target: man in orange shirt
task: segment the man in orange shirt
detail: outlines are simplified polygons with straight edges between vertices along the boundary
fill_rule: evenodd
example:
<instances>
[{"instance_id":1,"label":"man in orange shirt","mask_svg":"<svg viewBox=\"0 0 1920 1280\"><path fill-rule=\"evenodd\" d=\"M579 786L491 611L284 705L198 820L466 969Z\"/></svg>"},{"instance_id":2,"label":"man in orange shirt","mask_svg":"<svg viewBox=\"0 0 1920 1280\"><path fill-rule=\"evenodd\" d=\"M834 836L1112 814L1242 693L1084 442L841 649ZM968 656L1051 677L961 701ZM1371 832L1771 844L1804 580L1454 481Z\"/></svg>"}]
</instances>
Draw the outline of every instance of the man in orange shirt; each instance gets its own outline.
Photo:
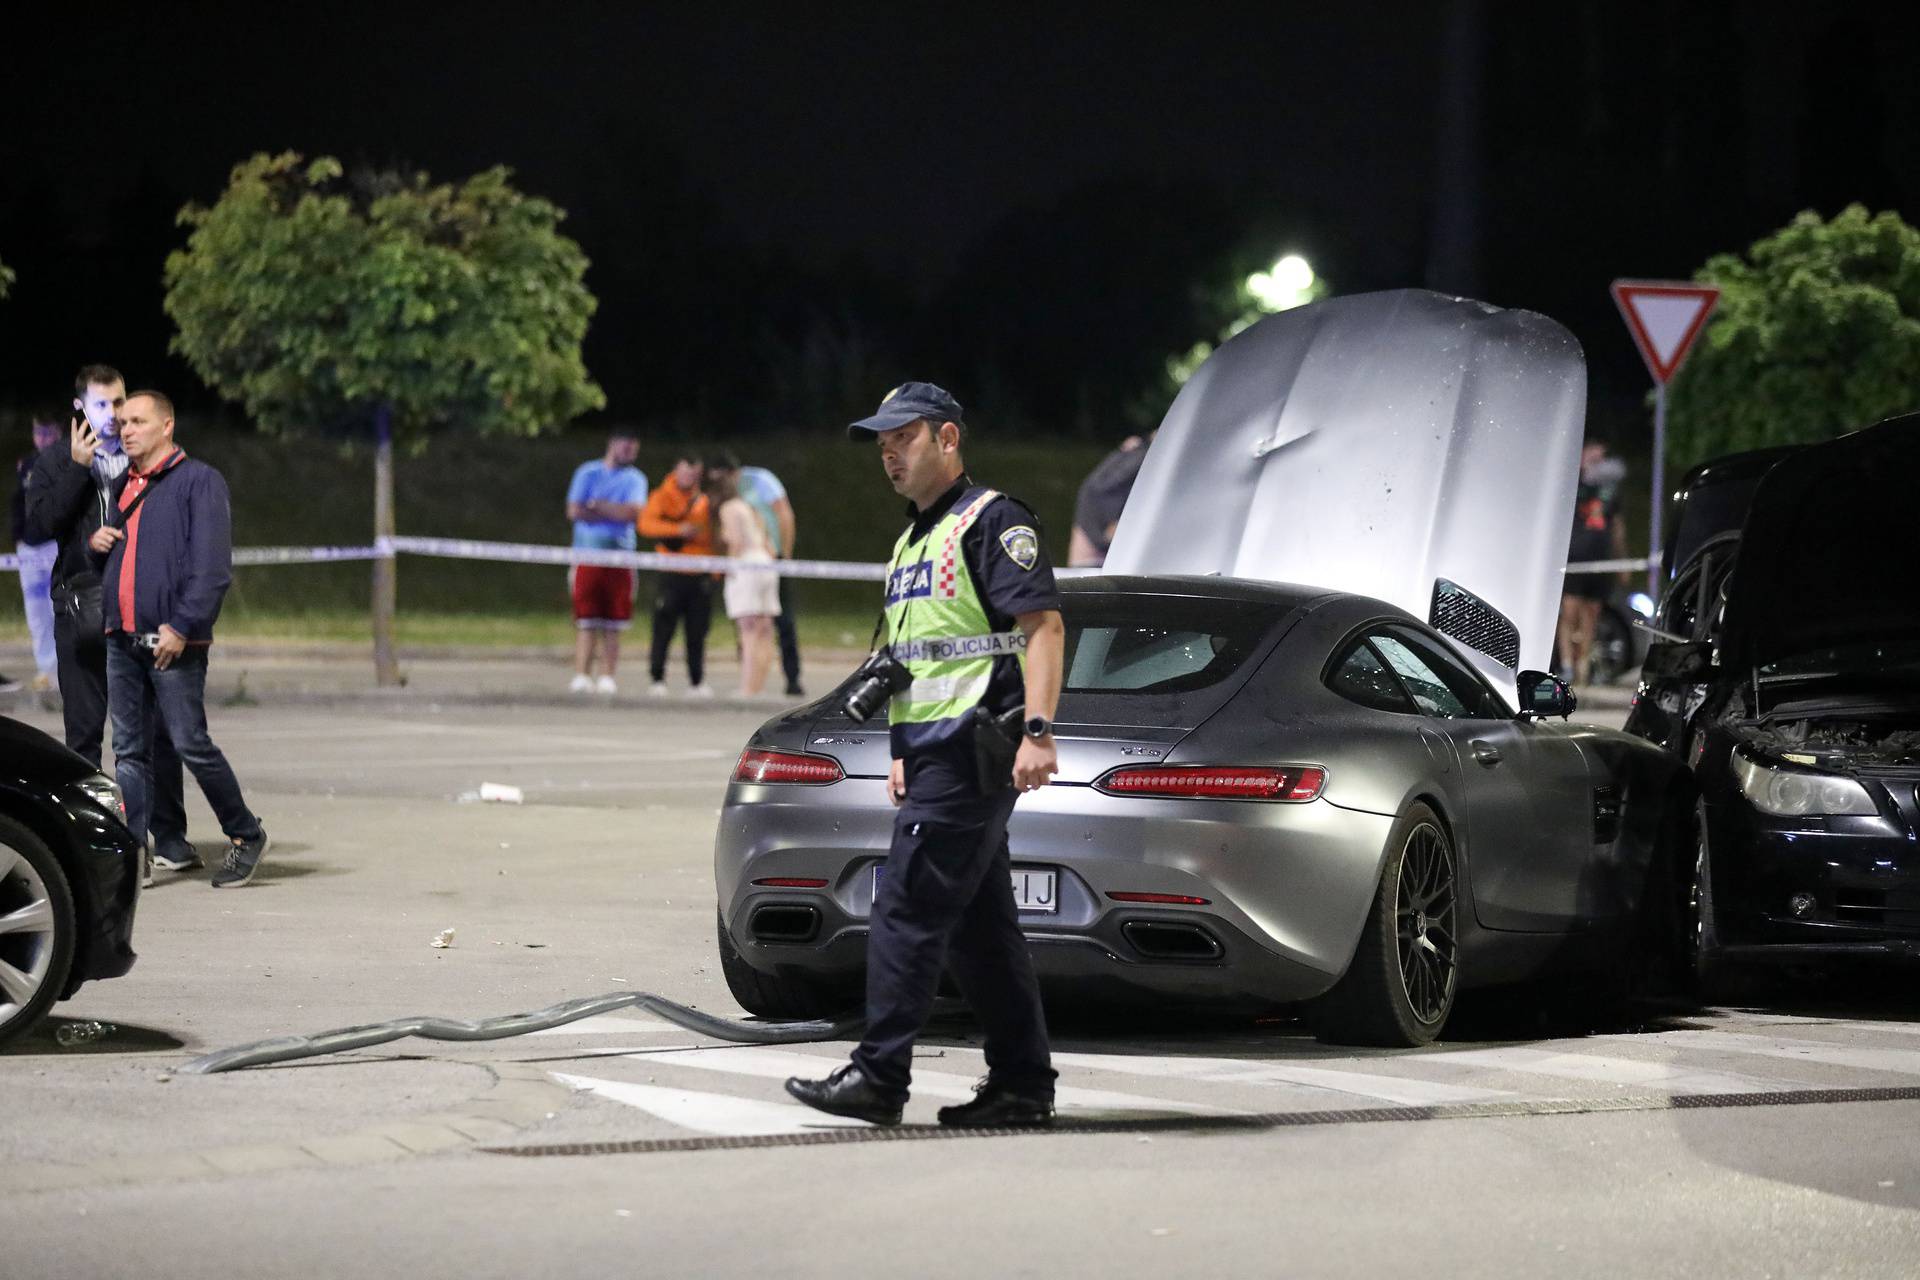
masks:
<instances>
[{"instance_id":1,"label":"man in orange shirt","mask_svg":"<svg viewBox=\"0 0 1920 1280\"><path fill-rule=\"evenodd\" d=\"M675 630L684 619L690 696L712 697L704 678L704 648L711 619L713 578L709 573L662 573L651 621L650 694L664 697L667 659ZM666 481L651 493L637 521L638 534L656 540L656 550L669 554L714 555L709 501L702 488L704 462L696 455L683 451Z\"/></svg>"}]
</instances>

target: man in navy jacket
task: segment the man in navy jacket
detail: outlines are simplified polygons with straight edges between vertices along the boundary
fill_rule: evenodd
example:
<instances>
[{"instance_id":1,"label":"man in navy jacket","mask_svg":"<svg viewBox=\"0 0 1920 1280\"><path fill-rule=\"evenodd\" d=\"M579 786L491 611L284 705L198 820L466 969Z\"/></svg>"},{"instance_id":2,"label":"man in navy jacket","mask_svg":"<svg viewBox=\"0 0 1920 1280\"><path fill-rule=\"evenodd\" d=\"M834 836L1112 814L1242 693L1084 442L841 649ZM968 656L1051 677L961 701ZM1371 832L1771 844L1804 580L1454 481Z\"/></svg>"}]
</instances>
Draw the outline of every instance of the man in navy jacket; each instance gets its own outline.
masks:
<instances>
[{"instance_id":1,"label":"man in navy jacket","mask_svg":"<svg viewBox=\"0 0 1920 1280\"><path fill-rule=\"evenodd\" d=\"M104 558L102 614L107 638L108 693L120 783L132 832L144 840L151 795L152 733L164 731L200 786L232 845L211 884L235 888L251 880L269 843L258 818L248 809L229 763L208 733L204 705L207 657L218 612L231 579L230 503L226 482L217 470L188 456L174 444L173 403L160 392L144 391L128 396L121 414L121 441L131 465L114 487L114 519L95 532L88 546Z\"/></svg>"}]
</instances>

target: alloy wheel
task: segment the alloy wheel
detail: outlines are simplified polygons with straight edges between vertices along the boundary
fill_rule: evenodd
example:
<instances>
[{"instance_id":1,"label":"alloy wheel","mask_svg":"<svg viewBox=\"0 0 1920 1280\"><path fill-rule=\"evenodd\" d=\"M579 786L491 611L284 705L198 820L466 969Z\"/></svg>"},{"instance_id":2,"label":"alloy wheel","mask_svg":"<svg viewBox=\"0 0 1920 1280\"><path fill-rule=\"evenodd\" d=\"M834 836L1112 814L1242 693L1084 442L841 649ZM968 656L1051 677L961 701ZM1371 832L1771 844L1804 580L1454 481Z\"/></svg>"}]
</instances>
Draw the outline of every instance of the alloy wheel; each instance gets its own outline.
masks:
<instances>
[{"instance_id":1,"label":"alloy wheel","mask_svg":"<svg viewBox=\"0 0 1920 1280\"><path fill-rule=\"evenodd\" d=\"M1412 1012L1422 1023L1433 1023L1444 1017L1451 1005L1457 970L1457 895L1452 853L1442 833L1433 824L1423 823L1409 833L1402 855L1396 894L1396 928L1402 988Z\"/></svg>"},{"instance_id":2,"label":"alloy wheel","mask_svg":"<svg viewBox=\"0 0 1920 1280\"><path fill-rule=\"evenodd\" d=\"M48 886L27 858L11 847L0 843L0 1025L18 1015L43 989L52 965L56 943L56 921Z\"/></svg>"}]
</instances>

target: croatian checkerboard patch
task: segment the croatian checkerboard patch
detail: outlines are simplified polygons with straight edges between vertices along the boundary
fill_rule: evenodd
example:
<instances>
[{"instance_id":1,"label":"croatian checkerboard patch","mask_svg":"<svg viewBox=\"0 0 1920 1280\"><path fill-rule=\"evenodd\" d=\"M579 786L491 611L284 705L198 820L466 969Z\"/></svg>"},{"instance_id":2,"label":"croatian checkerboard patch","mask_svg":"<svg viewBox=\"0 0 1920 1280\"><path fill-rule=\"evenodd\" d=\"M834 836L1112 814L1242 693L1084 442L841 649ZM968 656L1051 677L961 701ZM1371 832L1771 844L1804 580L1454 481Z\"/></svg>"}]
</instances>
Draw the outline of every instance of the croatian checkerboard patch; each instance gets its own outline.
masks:
<instances>
[{"instance_id":1,"label":"croatian checkerboard patch","mask_svg":"<svg viewBox=\"0 0 1920 1280\"><path fill-rule=\"evenodd\" d=\"M1000 536L1000 542L1007 556L1023 570L1031 571L1037 563L1039 556L1039 543L1035 530L1027 526L1017 526L1005 530Z\"/></svg>"}]
</instances>

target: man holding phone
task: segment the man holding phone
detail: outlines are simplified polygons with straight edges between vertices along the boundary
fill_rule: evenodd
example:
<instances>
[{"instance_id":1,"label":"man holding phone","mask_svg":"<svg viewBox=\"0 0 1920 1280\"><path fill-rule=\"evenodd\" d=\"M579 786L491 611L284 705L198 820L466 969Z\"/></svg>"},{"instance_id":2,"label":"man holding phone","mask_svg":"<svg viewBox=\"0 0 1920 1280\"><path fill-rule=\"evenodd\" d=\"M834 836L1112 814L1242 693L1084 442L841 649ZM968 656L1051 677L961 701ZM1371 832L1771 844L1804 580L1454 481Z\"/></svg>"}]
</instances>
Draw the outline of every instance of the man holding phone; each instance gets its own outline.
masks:
<instances>
[{"instance_id":1,"label":"man holding phone","mask_svg":"<svg viewBox=\"0 0 1920 1280\"><path fill-rule=\"evenodd\" d=\"M109 520L112 488L127 473L128 461L120 440L119 417L126 398L124 378L114 367L90 363L74 377L73 417L66 440L57 441L39 452L26 479L23 536L30 542L55 542L58 548L51 579L57 665L66 745L99 768L108 710L106 643L102 615L100 574L88 551L88 539ZM152 763L154 790L151 823L157 866L182 871L200 863L187 837L182 767L170 744L156 747Z\"/></svg>"}]
</instances>

